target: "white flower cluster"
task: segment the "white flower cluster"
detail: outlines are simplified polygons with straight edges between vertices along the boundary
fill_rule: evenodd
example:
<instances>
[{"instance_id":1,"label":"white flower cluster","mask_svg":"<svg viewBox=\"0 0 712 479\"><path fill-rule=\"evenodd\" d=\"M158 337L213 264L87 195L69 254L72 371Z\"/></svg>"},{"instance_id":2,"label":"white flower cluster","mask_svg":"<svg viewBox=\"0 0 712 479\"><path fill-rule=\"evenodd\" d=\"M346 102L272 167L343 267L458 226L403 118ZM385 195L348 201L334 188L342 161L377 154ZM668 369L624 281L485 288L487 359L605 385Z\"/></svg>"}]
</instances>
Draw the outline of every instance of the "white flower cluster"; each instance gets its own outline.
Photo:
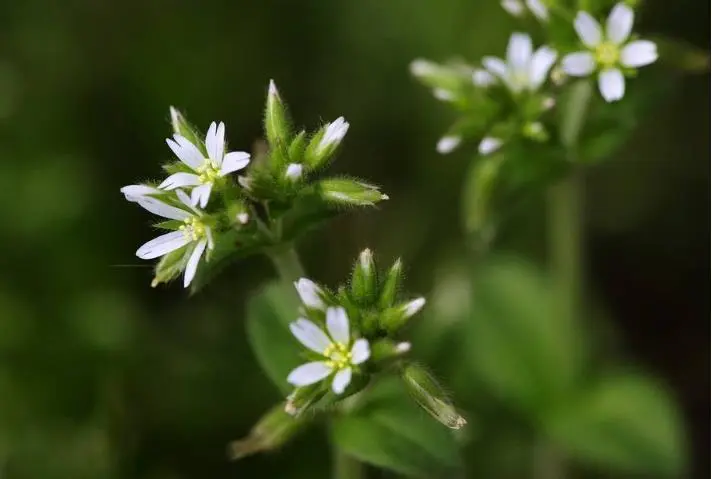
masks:
<instances>
[{"instance_id":1,"label":"white flower cluster","mask_svg":"<svg viewBox=\"0 0 712 479\"><path fill-rule=\"evenodd\" d=\"M534 50L531 37L527 34L516 32L511 35L504 59L491 56L484 57L480 66L472 69L472 83L478 88L504 87L516 101L522 104L542 89L549 77L557 77L557 85L565 75L576 77L597 76L598 88L604 100L610 102L621 100L625 92L625 74L633 75L634 69L654 63L658 57L656 44L646 40L630 40L635 14L631 7L623 3L617 3L611 10L604 27L588 12L578 11L572 26L584 50L565 54L561 58L553 47L545 45ZM550 13L544 0L502 0L501 6L512 15L521 16L528 11L544 24L550 20ZM501 148L508 139L494 132L484 136L477 149L481 155L487 155ZM435 149L442 154L450 153L460 145L462 138L456 134L450 133L440 139ZM546 133L542 123L532 119L522 126L522 133L530 138L545 139ZM556 103L553 97L544 95L541 100L542 112L552 107ZM422 68L412 69L416 76L428 74Z\"/></svg>"},{"instance_id":2,"label":"white flower cluster","mask_svg":"<svg viewBox=\"0 0 712 479\"><path fill-rule=\"evenodd\" d=\"M171 138L165 140L175 155L185 166L185 170L171 175L156 187L140 184L127 186L121 189L127 200L138 204L150 212L167 219L177 221L173 231L162 235L144 244L135 252L140 259L154 259L178 250L183 249L185 262L184 287L188 287L194 278L199 263L205 252L214 249L214 237L205 211L213 190L223 177L246 167L250 161L250 155L245 152L225 152L225 127L222 121L218 124L212 122L206 135L204 145L196 145L183 136L177 133ZM177 116L177 111L171 108L172 117ZM247 218L242 217L241 222L246 222Z\"/></svg>"}]
</instances>

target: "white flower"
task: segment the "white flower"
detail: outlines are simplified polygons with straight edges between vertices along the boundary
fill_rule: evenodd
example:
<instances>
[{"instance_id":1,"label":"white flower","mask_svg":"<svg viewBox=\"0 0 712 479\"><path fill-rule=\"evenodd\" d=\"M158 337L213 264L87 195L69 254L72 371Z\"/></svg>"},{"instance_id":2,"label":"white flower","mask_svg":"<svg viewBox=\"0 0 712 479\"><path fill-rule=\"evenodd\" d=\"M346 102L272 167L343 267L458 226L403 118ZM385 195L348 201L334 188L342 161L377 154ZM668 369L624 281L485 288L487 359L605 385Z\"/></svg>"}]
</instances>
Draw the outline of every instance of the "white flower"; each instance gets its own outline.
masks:
<instances>
[{"instance_id":1,"label":"white flower","mask_svg":"<svg viewBox=\"0 0 712 479\"><path fill-rule=\"evenodd\" d=\"M293 283L303 303L308 307L314 309L322 310L325 308L325 304L321 298L322 290L316 283L306 278L301 278L297 281Z\"/></svg>"},{"instance_id":2,"label":"white flower","mask_svg":"<svg viewBox=\"0 0 712 479\"><path fill-rule=\"evenodd\" d=\"M638 40L626 43L631 33L634 20L634 11L624 3L618 3L611 11L606 22L605 35L599 23L587 12L580 11L575 18L574 26L582 43L587 47L588 51L577 52L566 55L562 61L562 68L570 76L587 76L598 70L598 85L603 98L609 102L620 100L625 94L625 80L620 67L635 68L651 64L658 59L656 44L650 41Z\"/></svg>"},{"instance_id":3,"label":"white flower","mask_svg":"<svg viewBox=\"0 0 712 479\"><path fill-rule=\"evenodd\" d=\"M190 284L196 273L198 264L205 250L214 248L214 243L211 228L203 222L203 212L193 206L188 195L181 190L176 190L177 197L186 209L169 205L155 198L149 197L140 198L136 200L138 204L150 212L165 218L184 222L179 229L162 235L144 244L135 252L140 259L152 259L163 256L186 246L186 253L190 251L184 274L184 288Z\"/></svg>"},{"instance_id":4,"label":"white flower","mask_svg":"<svg viewBox=\"0 0 712 479\"><path fill-rule=\"evenodd\" d=\"M287 167L285 174L285 177L292 181L296 181L302 176L303 170L303 165L295 163L290 163Z\"/></svg>"},{"instance_id":5,"label":"white flower","mask_svg":"<svg viewBox=\"0 0 712 479\"><path fill-rule=\"evenodd\" d=\"M548 21L548 9L542 0L526 0L523 2L520 0L502 0L501 5L507 12L514 16L518 17L523 15L525 11L525 7L539 19L543 21Z\"/></svg>"},{"instance_id":6,"label":"white flower","mask_svg":"<svg viewBox=\"0 0 712 479\"><path fill-rule=\"evenodd\" d=\"M484 137L478 147L479 153L484 156L489 154L499 149L504 143L501 139L493 137Z\"/></svg>"},{"instance_id":7,"label":"white flower","mask_svg":"<svg viewBox=\"0 0 712 479\"><path fill-rule=\"evenodd\" d=\"M538 90L546 79L549 71L557 58L557 53L549 47L543 46L533 52L531 36L521 33L513 33L510 38L507 49L506 62L500 58L489 56L483 58L482 64L490 74L502 81L513 93L519 93L525 90L534 91Z\"/></svg>"},{"instance_id":8,"label":"white flower","mask_svg":"<svg viewBox=\"0 0 712 479\"><path fill-rule=\"evenodd\" d=\"M208 158L204 157L199 148L181 135L175 134L173 139L166 139L167 144L178 158L196 173L179 172L170 176L159 185L160 189L169 190L182 187L193 187L191 195L191 205L199 205L203 208L207 206L214 183L217 179L244 168L250 162L250 155L245 152L232 152L225 154L225 124L212 122L206 135L205 142Z\"/></svg>"},{"instance_id":9,"label":"white flower","mask_svg":"<svg viewBox=\"0 0 712 479\"><path fill-rule=\"evenodd\" d=\"M349 128L349 123L345 121L344 117L339 117L334 121L327 125L324 133L317 147L316 154L321 155L325 150L333 145L338 145L346 134Z\"/></svg>"},{"instance_id":10,"label":"white flower","mask_svg":"<svg viewBox=\"0 0 712 479\"><path fill-rule=\"evenodd\" d=\"M147 185L137 184L132 185L128 185L124 187L120 190L125 196L126 200L132 202L136 202L140 199L154 195L158 195L165 194L165 191Z\"/></svg>"},{"instance_id":11,"label":"white flower","mask_svg":"<svg viewBox=\"0 0 712 479\"><path fill-rule=\"evenodd\" d=\"M326 309L326 327L328 334L311 321L301 318L290 324L290 329L294 335L305 347L322 356L323 360L310 362L299 366L290 373L287 379L289 383L297 387L310 385L330 377L332 390L337 394L342 394L352 379L353 366L361 364L370 358L370 349L368 341L364 337L351 342L349 320L345 310L340 307Z\"/></svg>"},{"instance_id":12,"label":"white flower","mask_svg":"<svg viewBox=\"0 0 712 479\"><path fill-rule=\"evenodd\" d=\"M443 136L438 142L436 146L437 152L441 154L447 154L451 152L458 147L461 142L461 137L455 136Z\"/></svg>"}]
</instances>

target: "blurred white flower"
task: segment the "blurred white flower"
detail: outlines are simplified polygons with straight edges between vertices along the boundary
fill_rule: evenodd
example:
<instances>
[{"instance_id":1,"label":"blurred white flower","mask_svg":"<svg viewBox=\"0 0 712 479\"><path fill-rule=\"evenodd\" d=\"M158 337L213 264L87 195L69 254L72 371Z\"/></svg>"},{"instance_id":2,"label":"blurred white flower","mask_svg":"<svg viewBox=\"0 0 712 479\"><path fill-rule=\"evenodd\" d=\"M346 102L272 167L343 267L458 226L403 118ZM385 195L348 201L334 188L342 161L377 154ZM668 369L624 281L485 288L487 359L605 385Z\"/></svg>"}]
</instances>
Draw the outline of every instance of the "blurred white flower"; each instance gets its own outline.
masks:
<instances>
[{"instance_id":1,"label":"blurred white flower","mask_svg":"<svg viewBox=\"0 0 712 479\"><path fill-rule=\"evenodd\" d=\"M177 196L184 208L175 207L153 197L145 197L136 199L137 203L150 212L167 219L180 221L184 222L177 230L162 235L144 244L135 252L140 259L153 259L185 247L188 257L184 274L184 287L188 286L194 278L200 260L206 249L214 249L214 243L211 228L203 222L203 212L192 205L191 201L187 194L181 190L176 190Z\"/></svg>"},{"instance_id":2,"label":"blurred white flower","mask_svg":"<svg viewBox=\"0 0 712 479\"><path fill-rule=\"evenodd\" d=\"M484 156L494 152L500 148L504 144L503 140L498 138L492 137L483 138L478 147L479 153Z\"/></svg>"},{"instance_id":3,"label":"blurred white flower","mask_svg":"<svg viewBox=\"0 0 712 479\"><path fill-rule=\"evenodd\" d=\"M562 67L565 73L572 76L588 76L598 70L598 84L602 97L609 102L620 100L625 94L625 81L621 67L630 69L652 64L658 57L656 44L650 41L640 40L628 42L634 21L634 11L623 3L618 3L611 11L606 22L604 35L602 27L589 13L580 11L575 18L574 26L581 41L588 50L569 54L562 59Z\"/></svg>"},{"instance_id":4,"label":"blurred white flower","mask_svg":"<svg viewBox=\"0 0 712 479\"><path fill-rule=\"evenodd\" d=\"M532 91L538 90L544 82L557 57L557 53L549 47L543 46L533 52L531 36L523 33L513 33L509 41L506 54L506 61L496 57L489 56L483 58L482 64L491 75L499 80L512 92L516 94L525 90Z\"/></svg>"},{"instance_id":5,"label":"blurred white flower","mask_svg":"<svg viewBox=\"0 0 712 479\"><path fill-rule=\"evenodd\" d=\"M296 181L302 176L303 170L303 165L295 163L290 163L287 167L285 174L285 177L292 181Z\"/></svg>"},{"instance_id":6,"label":"blurred white flower","mask_svg":"<svg viewBox=\"0 0 712 479\"><path fill-rule=\"evenodd\" d=\"M339 144L346 134L349 128L349 123L345 121L344 117L340 117L328 124L323 136L318 144L316 154L319 155L323 153L326 149Z\"/></svg>"},{"instance_id":7,"label":"blurred white flower","mask_svg":"<svg viewBox=\"0 0 712 479\"><path fill-rule=\"evenodd\" d=\"M139 184L132 185L128 185L124 187L120 190L124 195L127 201L136 202L140 199L154 195L158 195L165 194L165 191L147 185Z\"/></svg>"},{"instance_id":8,"label":"blurred white flower","mask_svg":"<svg viewBox=\"0 0 712 479\"><path fill-rule=\"evenodd\" d=\"M501 5L507 12L514 16L519 17L523 15L527 9L540 20L547 21L549 17L548 14L548 10L545 4L542 0L502 0Z\"/></svg>"},{"instance_id":9,"label":"blurred white flower","mask_svg":"<svg viewBox=\"0 0 712 479\"><path fill-rule=\"evenodd\" d=\"M436 151L441 154L447 154L451 152L458 147L461 142L461 138L457 136L446 136L441 138L438 142L436 146Z\"/></svg>"},{"instance_id":10,"label":"blurred white flower","mask_svg":"<svg viewBox=\"0 0 712 479\"><path fill-rule=\"evenodd\" d=\"M325 309L325 304L321 298L322 292L321 288L314 282L306 278L301 278L297 281L293 283L303 303L309 308L321 310Z\"/></svg>"},{"instance_id":11,"label":"blurred white flower","mask_svg":"<svg viewBox=\"0 0 712 479\"><path fill-rule=\"evenodd\" d=\"M485 69L475 68L472 75L473 84L480 87L488 87L496 83L497 81L495 77Z\"/></svg>"},{"instance_id":12,"label":"blurred white flower","mask_svg":"<svg viewBox=\"0 0 712 479\"><path fill-rule=\"evenodd\" d=\"M162 189L169 190L185 187L192 187L191 198L191 204L205 208L208 203L213 186L217 179L244 168L250 162L250 155L245 152L230 152L225 155L225 126L222 122L218 124L212 122L206 135L205 142L208 158L204 157L199 148L184 137L178 134L174 135L173 139L166 139L167 144L178 158L191 169L194 173L181 172L171 175L158 186Z\"/></svg>"},{"instance_id":13,"label":"blurred white flower","mask_svg":"<svg viewBox=\"0 0 712 479\"><path fill-rule=\"evenodd\" d=\"M301 318L290 324L290 330L303 345L312 351L324 357L322 360L306 363L296 368L289 375L286 381L297 387L310 385L331 377L331 388L337 394L342 394L350 383L353 372L353 367L366 361L370 356L370 347L368 342L364 337L351 342L349 321L346 312L342 307L326 309L326 327L328 334L311 321Z\"/></svg>"}]
</instances>

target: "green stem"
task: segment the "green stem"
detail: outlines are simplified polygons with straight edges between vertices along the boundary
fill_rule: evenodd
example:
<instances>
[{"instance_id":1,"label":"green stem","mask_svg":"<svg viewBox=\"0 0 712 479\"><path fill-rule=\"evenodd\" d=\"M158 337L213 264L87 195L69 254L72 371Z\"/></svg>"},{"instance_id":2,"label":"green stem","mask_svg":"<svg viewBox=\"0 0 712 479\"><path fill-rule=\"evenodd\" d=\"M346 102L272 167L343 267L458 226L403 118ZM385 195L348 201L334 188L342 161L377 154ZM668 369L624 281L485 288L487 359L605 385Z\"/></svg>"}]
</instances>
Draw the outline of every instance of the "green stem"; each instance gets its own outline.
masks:
<instances>
[{"instance_id":1,"label":"green stem","mask_svg":"<svg viewBox=\"0 0 712 479\"><path fill-rule=\"evenodd\" d=\"M293 282L304 276L304 270L301 264L298 254L293 246L288 245L280 248L275 248L269 255L278 274L284 285L285 289L294 291ZM334 446L333 452L334 458L333 475L334 479L360 479L364 477L362 465L358 461L347 455L342 451Z\"/></svg>"},{"instance_id":2,"label":"green stem","mask_svg":"<svg viewBox=\"0 0 712 479\"><path fill-rule=\"evenodd\" d=\"M591 82L581 81L571 86L562 109L562 118L560 130L560 141L572 166L572 173L559 183L552 186L548 192L548 235L550 268L557 287L561 314L565 314L568 321L575 321L582 307L583 269L582 229L583 207L583 183L582 172L578 166L580 162L578 148L579 138L585 122L592 93ZM560 479L567 476L565 459L557 448L545 439L535 445L534 476L538 479Z\"/></svg>"},{"instance_id":3,"label":"green stem","mask_svg":"<svg viewBox=\"0 0 712 479\"><path fill-rule=\"evenodd\" d=\"M363 465L353 458L337 448L334 448L334 460L332 477L335 479L360 479L365 476L364 473Z\"/></svg>"}]
</instances>

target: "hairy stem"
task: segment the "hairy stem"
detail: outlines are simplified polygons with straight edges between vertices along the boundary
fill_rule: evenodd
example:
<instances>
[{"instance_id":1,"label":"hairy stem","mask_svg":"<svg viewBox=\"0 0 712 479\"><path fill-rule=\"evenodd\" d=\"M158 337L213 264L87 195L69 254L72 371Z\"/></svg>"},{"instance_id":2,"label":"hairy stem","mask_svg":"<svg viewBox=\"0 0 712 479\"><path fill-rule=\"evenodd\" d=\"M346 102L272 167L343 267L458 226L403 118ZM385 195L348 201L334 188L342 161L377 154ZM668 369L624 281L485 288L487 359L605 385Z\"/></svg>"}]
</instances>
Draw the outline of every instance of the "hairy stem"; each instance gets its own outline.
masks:
<instances>
[{"instance_id":1,"label":"hairy stem","mask_svg":"<svg viewBox=\"0 0 712 479\"><path fill-rule=\"evenodd\" d=\"M285 289L294 291L293 282L304 276L304 270L302 266L298 255L294 247L290 245L272 251L269 256L283 284ZM334 447L333 452L333 479L361 479L363 476L363 467L359 462L342 452L338 448Z\"/></svg>"}]
</instances>

